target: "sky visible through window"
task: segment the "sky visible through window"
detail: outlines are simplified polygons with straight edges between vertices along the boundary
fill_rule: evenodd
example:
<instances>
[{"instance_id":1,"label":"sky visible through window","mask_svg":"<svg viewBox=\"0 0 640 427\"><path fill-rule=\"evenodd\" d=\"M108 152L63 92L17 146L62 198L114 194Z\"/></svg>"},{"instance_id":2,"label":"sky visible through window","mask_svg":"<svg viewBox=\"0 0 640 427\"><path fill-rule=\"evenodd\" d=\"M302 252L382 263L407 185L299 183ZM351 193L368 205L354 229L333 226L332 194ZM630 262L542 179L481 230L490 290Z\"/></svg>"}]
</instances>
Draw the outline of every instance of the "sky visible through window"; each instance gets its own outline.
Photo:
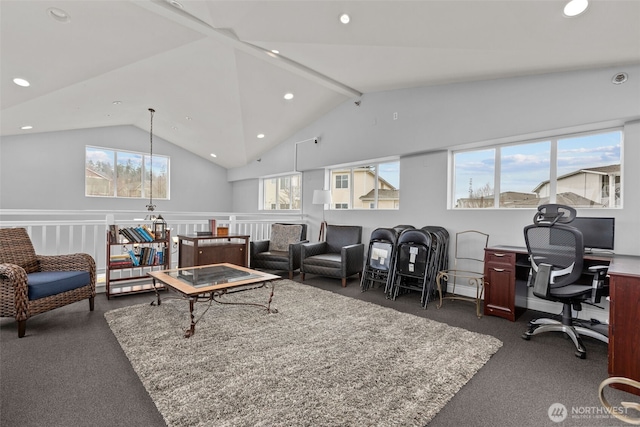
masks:
<instances>
[{"instance_id":1,"label":"sky visible through window","mask_svg":"<svg viewBox=\"0 0 640 427\"><path fill-rule=\"evenodd\" d=\"M382 163L378 165L379 170L378 172L379 176L388 182L392 185L397 189L399 189L400 169L400 165L398 160L397 162Z\"/></svg>"},{"instance_id":2,"label":"sky visible through window","mask_svg":"<svg viewBox=\"0 0 640 427\"><path fill-rule=\"evenodd\" d=\"M500 147L501 170L499 175L501 192L512 191L530 193L542 182L549 180L551 140ZM603 133L584 135L557 139L557 177L582 169L620 164L622 131L611 131ZM455 153L455 200L469 197L470 191L477 192L484 187L494 189L495 149L488 149Z\"/></svg>"}]
</instances>

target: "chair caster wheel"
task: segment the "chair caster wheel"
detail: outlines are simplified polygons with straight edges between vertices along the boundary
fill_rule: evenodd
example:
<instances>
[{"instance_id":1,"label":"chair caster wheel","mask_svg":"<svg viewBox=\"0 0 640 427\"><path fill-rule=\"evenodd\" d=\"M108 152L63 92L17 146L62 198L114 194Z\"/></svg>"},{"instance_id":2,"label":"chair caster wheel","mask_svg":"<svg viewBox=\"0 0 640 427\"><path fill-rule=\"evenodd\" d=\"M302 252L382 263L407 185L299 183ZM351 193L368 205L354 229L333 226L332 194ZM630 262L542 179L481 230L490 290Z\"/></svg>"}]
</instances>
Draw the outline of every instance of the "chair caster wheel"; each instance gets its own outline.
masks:
<instances>
[{"instance_id":1,"label":"chair caster wheel","mask_svg":"<svg viewBox=\"0 0 640 427\"><path fill-rule=\"evenodd\" d=\"M523 333L525 334L522 334L521 338L528 341L528 339L529 341L531 337L527 333Z\"/></svg>"},{"instance_id":2,"label":"chair caster wheel","mask_svg":"<svg viewBox=\"0 0 640 427\"><path fill-rule=\"evenodd\" d=\"M576 351L575 354L575 356L581 359L586 359L586 352L580 351Z\"/></svg>"}]
</instances>

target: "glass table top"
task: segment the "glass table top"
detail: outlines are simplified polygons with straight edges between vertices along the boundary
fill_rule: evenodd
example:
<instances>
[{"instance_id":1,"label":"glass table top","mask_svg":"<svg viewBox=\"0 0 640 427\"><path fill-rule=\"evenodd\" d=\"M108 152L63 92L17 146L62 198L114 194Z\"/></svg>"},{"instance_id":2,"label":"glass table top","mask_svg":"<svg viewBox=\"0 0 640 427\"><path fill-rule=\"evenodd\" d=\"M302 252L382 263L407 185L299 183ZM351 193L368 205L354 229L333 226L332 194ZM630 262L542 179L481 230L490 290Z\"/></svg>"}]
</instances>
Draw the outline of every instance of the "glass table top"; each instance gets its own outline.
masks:
<instances>
[{"instance_id":1,"label":"glass table top","mask_svg":"<svg viewBox=\"0 0 640 427\"><path fill-rule=\"evenodd\" d=\"M183 269L167 272L167 275L184 281L194 287L203 287L213 285L229 283L260 278L264 276L222 265L216 265L203 268Z\"/></svg>"}]
</instances>

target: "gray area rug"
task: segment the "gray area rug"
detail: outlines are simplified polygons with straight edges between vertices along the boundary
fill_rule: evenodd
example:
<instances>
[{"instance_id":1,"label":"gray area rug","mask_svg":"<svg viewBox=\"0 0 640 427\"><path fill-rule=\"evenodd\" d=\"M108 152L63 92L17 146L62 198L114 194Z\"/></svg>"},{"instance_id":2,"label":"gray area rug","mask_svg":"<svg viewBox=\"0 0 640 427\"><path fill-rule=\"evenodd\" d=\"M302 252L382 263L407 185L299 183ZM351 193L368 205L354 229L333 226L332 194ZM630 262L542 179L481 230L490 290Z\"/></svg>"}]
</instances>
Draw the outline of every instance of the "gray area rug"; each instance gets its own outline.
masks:
<instances>
[{"instance_id":1,"label":"gray area rug","mask_svg":"<svg viewBox=\"0 0 640 427\"><path fill-rule=\"evenodd\" d=\"M188 339L182 336L189 323L188 302L172 299L163 300L160 306L140 305L113 310L105 314L107 321L137 373L169 426L424 426L488 360L503 345L498 339L286 280L276 282L273 304L279 313L268 315L265 309L253 306L213 304L197 324L195 335ZM269 289L259 289L225 296L223 302L267 302ZM200 302L195 306L199 316L209 305Z\"/></svg>"}]
</instances>

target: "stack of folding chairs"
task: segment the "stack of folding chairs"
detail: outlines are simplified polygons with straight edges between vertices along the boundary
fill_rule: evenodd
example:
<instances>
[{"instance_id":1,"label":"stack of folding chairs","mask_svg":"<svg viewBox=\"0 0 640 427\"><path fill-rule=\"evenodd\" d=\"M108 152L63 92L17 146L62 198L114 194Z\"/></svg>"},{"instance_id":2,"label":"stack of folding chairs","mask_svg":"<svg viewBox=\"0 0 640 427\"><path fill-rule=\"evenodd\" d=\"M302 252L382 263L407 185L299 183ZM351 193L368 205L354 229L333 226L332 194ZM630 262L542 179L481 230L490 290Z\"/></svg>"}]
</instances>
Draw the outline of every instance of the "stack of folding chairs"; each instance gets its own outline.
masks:
<instances>
[{"instance_id":1,"label":"stack of folding chairs","mask_svg":"<svg viewBox=\"0 0 640 427\"><path fill-rule=\"evenodd\" d=\"M361 280L361 289L363 292L375 286L384 287L385 293L387 293L390 286L395 259L395 254L398 232L392 228L377 228L372 233L370 237L369 247L365 263Z\"/></svg>"},{"instance_id":2,"label":"stack of folding chairs","mask_svg":"<svg viewBox=\"0 0 640 427\"><path fill-rule=\"evenodd\" d=\"M436 288L436 279L438 271L448 268L448 254L449 234L443 227L435 226L426 226L420 229L408 228L401 232L397 239L394 261L387 289L388 296L395 300L399 295L412 291L421 292L421 306L426 309L428 302L435 298Z\"/></svg>"}]
</instances>

